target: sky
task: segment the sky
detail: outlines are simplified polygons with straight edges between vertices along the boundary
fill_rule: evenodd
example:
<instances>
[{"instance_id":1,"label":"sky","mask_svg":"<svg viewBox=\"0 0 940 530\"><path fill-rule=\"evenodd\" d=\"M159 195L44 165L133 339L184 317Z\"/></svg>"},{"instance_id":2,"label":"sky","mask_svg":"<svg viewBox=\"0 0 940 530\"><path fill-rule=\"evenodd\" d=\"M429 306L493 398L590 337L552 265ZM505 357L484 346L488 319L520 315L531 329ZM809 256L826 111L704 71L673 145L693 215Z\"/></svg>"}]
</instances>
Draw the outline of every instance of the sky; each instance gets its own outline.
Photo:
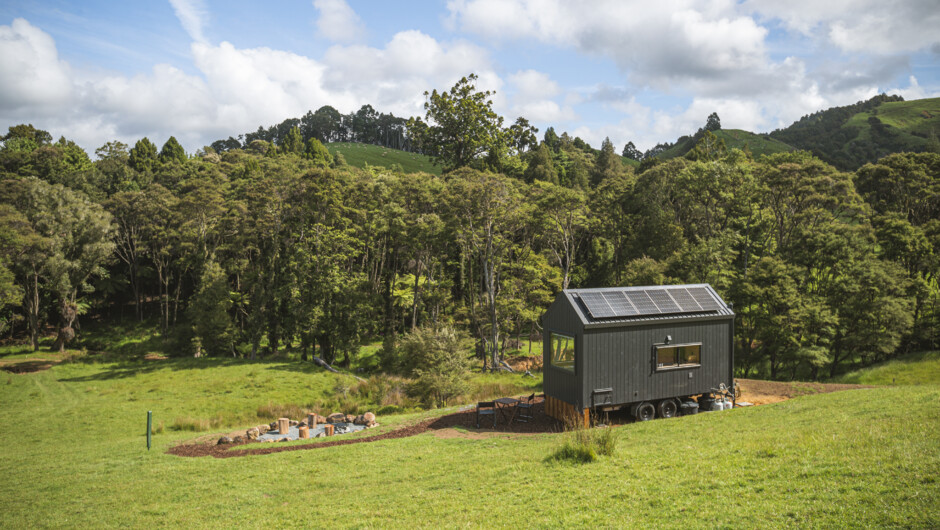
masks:
<instances>
[{"instance_id":1,"label":"sky","mask_svg":"<svg viewBox=\"0 0 940 530\"><path fill-rule=\"evenodd\" d=\"M935 0L660 0L653 2L618 0L461 0L404 2L337 0L263 2L198 0L124 1L7 0L0 5L0 130L24 122L77 142L90 153L110 140L131 144L146 136L159 146L173 134L190 154L213 141L273 125L328 104L347 114L366 104L401 117L423 116L424 91L449 89L462 77L475 72L480 90L494 90L494 108L510 123L521 115L540 129L539 137L549 125L598 147L608 137L619 151L630 140L642 151L699 129L713 111L718 113L723 127L769 133L813 112L866 99L878 93L901 94L906 100L940 96L940 7Z\"/></svg>"}]
</instances>

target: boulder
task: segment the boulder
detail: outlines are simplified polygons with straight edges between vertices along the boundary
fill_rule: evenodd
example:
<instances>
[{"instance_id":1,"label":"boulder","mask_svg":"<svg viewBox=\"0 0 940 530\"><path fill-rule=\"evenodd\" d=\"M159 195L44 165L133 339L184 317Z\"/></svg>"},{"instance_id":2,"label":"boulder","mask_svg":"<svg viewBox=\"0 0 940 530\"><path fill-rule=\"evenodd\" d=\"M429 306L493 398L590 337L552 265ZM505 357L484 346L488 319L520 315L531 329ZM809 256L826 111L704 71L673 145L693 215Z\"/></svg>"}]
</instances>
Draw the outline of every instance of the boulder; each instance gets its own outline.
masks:
<instances>
[{"instance_id":1,"label":"boulder","mask_svg":"<svg viewBox=\"0 0 940 530\"><path fill-rule=\"evenodd\" d=\"M254 427L256 428L251 428L246 431L245 435L248 439L253 440L257 439L260 435L261 434L258 428Z\"/></svg>"},{"instance_id":2,"label":"boulder","mask_svg":"<svg viewBox=\"0 0 940 530\"><path fill-rule=\"evenodd\" d=\"M344 422L347 423L353 423L356 417L357 416L355 416L351 414L346 414L345 417Z\"/></svg>"},{"instance_id":3,"label":"boulder","mask_svg":"<svg viewBox=\"0 0 940 530\"><path fill-rule=\"evenodd\" d=\"M276 420L268 424L268 430L271 431L276 430L278 427L278 423Z\"/></svg>"},{"instance_id":4,"label":"boulder","mask_svg":"<svg viewBox=\"0 0 940 530\"><path fill-rule=\"evenodd\" d=\"M244 443L246 440L247 439L243 436L239 435L233 438L233 443Z\"/></svg>"},{"instance_id":5,"label":"boulder","mask_svg":"<svg viewBox=\"0 0 940 530\"><path fill-rule=\"evenodd\" d=\"M277 441L282 442L286 442L290 441L290 438L288 437L284 437Z\"/></svg>"},{"instance_id":6,"label":"boulder","mask_svg":"<svg viewBox=\"0 0 940 530\"><path fill-rule=\"evenodd\" d=\"M362 415L366 424L374 423L376 421L376 417L374 413L370 412L366 412L366 413Z\"/></svg>"},{"instance_id":7,"label":"boulder","mask_svg":"<svg viewBox=\"0 0 940 530\"><path fill-rule=\"evenodd\" d=\"M319 438L324 438L327 436L325 432L321 431L314 437Z\"/></svg>"},{"instance_id":8,"label":"boulder","mask_svg":"<svg viewBox=\"0 0 940 530\"><path fill-rule=\"evenodd\" d=\"M338 423L345 422L346 416L342 413L337 412L329 415L326 419L326 423Z\"/></svg>"},{"instance_id":9,"label":"boulder","mask_svg":"<svg viewBox=\"0 0 940 530\"><path fill-rule=\"evenodd\" d=\"M269 425L265 424L264 424L254 427L262 434L266 433L269 429Z\"/></svg>"},{"instance_id":10,"label":"boulder","mask_svg":"<svg viewBox=\"0 0 940 530\"><path fill-rule=\"evenodd\" d=\"M327 422L326 418L325 417L318 414L317 417L317 424L322 424Z\"/></svg>"},{"instance_id":11,"label":"boulder","mask_svg":"<svg viewBox=\"0 0 940 530\"><path fill-rule=\"evenodd\" d=\"M289 424L291 427L295 427L299 425L299 422L295 420L291 420L290 419Z\"/></svg>"},{"instance_id":12,"label":"boulder","mask_svg":"<svg viewBox=\"0 0 940 530\"><path fill-rule=\"evenodd\" d=\"M233 439L227 436L223 436L218 439L217 444L218 445L229 444L233 443Z\"/></svg>"}]
</instances>

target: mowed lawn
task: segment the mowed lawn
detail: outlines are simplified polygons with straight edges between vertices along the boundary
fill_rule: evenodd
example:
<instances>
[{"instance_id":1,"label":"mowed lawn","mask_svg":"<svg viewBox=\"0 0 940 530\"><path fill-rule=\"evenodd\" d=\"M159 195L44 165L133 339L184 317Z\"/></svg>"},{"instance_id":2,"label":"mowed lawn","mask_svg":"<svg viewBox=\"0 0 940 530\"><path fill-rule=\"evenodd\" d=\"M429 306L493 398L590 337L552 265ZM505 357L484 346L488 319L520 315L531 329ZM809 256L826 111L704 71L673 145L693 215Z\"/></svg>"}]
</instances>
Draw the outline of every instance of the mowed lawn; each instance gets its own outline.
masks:
<instances>
[{"instance_id":1,"label":"mowed lawn","mask_svg":"<svg viewBox=\"0 0 940 530\"><path fill-rule=\"evenodd\" d=\"M13 528L41 526L94 527L134 526L209 527L249 526L430 527L526 527L643 526L666 527L897 526L931 528L940 526L940 391L938 384L882 387L808 396L777 404L615 427L616 454L586 465L546 460L568 434L442 438L431 432L413 437L313 450L225 459L176 457L165 453L167 447L202 434L169 429L175 417L220 418L216 432L252 425L260 406L275 403L307 404L322 400L336 384L336 377L289 362L189 361L116 363L69 363L31 374L0 373L0 526ZM147 452L144 431L147 409L166 425ZM410 420L413 416L379 417L385 427Z\"/></svg>"}]
</instances>

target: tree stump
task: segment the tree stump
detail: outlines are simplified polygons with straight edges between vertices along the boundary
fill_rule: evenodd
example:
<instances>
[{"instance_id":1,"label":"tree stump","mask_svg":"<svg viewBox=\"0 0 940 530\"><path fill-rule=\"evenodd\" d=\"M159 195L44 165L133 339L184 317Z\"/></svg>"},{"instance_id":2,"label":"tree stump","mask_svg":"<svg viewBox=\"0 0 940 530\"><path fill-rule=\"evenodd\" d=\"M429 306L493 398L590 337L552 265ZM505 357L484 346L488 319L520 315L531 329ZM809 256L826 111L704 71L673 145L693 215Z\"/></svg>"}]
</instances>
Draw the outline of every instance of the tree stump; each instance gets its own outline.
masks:
<instances>
[{"instance_id":1,"label":"tree stump","mask_svg":"<svg viewBox=\"0 0 940 530\"><path fill-rule=\"evenodd\" d=\"M325 424L324 427L326 436L333 436L334 434L334 425L332 424Z\"/></svg>"},{"instance_id":2,"label":"tree stump","mask_svg":"<svg viewBox=\"0 0 940 530\"><path fill-rule=\"evenodd\" d=\"M290 418L278 418L278 434L288 434L290 426Z\"/></svg>"},{"instance_id":3,"label":"tree stump","mask_svg":"<svg viewBox=\"0 0 940 530\"><path fill-rule=\"evenodd\" d=\"M309 428L306 426L301 426L298 428L299 434L299 439L308 439L309 437Z\"/></svg>"},{"instance_id":4,"label":"tree stump","mask_svg":"<svg viewBox=\"0 0 940 530\"><path fill-rule=\"evenodd\" d=\"M312 428L317 426L317 414L315 413L309 413L307 416L307 423L308 427Z\"/></svg>"}]
</instances>

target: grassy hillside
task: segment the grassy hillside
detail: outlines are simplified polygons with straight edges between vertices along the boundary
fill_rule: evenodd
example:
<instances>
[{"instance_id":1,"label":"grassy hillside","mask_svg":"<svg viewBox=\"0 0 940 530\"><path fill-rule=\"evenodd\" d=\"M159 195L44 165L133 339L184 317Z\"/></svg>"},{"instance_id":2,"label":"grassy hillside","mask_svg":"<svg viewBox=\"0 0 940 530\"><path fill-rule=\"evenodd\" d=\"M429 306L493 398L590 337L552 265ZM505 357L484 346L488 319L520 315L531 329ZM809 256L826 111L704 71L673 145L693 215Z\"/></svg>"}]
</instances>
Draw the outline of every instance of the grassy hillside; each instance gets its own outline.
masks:
<instances>
[{"instance_id":1,"label":"grassy hillside","mask_svg":"<svg viewBox=\"0 0 940 530\"><path fill-rule=\"evenodd\" d=\"M919 142L925 140L931 132L940 135L940 98L933 98L909 101L884 103L868 112L862 112L855 115L847 121L844 127L857 127L871 130L868 126L868 120L872 117L877 117L882 124L896 129L901 132L914 136L917 140L909 139L917 145L923 145Z\"/></svg>"},{"instance_id":2,"label":"grassy hillside","mask_svg":"<svg viewBox=\"0 0 940 530\"><path fill-rule=\"evenodd\" d=\"M773 139L765 135L759 135L747 131L736 129L722 129L715 133L717 137L725 141L726 147L730 148L744 149L746 145L751 151L755 158L761 155L768 155L780 152L793 151L792 147L784 143Z\"/></svg>"},{"instance_id":3,"label":"grassy hillside","mask_svg":"<svg viewBox=\"0 0 940 530\"><path fill-rule=\"evenodd\" d=\"M766 135L761 135L738 129L722 129L714 132L717 137L725 142L726 147L730 149L735 148L743 150L746 146L750 149L754 157L793 150L792 147L780 141L773 139ZM683 156L696 146L698 139L694 136L687 136L679 138L674 145L660 154L658 158L667 159Z\"/></svg>"},{"instance_id":4,"label":"grassy hillside","mask_svg":"<svg viewBox=\"0 0 940 530\"><path fill-rule=\"evenodd\" d=\"M374 166L380 166L388 168L396 164L400 165L406 173L424 172L432 174L441 174L441 168L433 164L429 157L374 145L357 143L338 142L325 144L333 155L340 151L349 165L362 168L367 164Z\"/></svg>"},{"instance_id":5,"label":"grassy hillside","mask_svg":"<svg viewBox=\"0 0 940 530\"><path fill-rule=\"evenodd\" d=\"M907 385L940 384L940 351L913 353L885 363L848 373L838 378L835 382L873 385Z\"/></svg>"},{"instance_id":6,"label":"grassy hillside","mask_svg":"<svg viewBox=\"0 0 940 530\"><path fill-rule=\"evenodd\" d=\"M889 526L932 527L940 526L940 406L940 387L932 385L877 388L803 397L779 404L615 427L616 453L591 464L577 465L546 460L565 441L566 434L523 436L438 436L431 432L407 438L313 450L219 460L182 458L166 454L166 449L199 433L170 428L175 418L221 418L215 432L257 422L259 410L277 412L277 404L316 402L344 379L289 362L254 362L198 359L188 360L65 363L37 373L18 375L0 371L0 477L4 526L107 527L125 526L220 527L259 522L281 526L487 526L524 527L642 526L673 527ZM164 425L149 453L145 447L144 428L147 409ZM379 417L383 430L430 413Z\"/></svg>"}]
</instances>

